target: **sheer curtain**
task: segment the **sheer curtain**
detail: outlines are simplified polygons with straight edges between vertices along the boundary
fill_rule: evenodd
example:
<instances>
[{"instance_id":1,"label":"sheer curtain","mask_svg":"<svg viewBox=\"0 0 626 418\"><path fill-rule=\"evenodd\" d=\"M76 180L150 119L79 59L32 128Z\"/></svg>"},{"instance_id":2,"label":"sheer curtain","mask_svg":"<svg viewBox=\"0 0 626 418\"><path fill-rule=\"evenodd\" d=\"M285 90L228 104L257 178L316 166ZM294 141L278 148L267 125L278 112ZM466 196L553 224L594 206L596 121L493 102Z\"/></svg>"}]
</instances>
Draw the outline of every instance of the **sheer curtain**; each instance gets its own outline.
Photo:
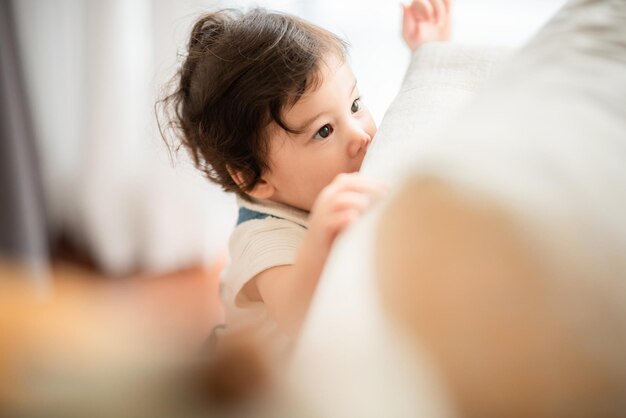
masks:
<instances>
[{"instance_id":1,"label":"sheer curtain","mask_svg":"<svg viewBox=\"0 0 626 418\"><path fill-rule=\"evenodd\" d=\"M43 177L53 234L64 232L90 251L100 266L107 272L121 274L137 269L159 272L213 259L223 252L236 215L233 197L225 195L198 175L182 153L178 157L173 167L155 125L153 104L163 92L163 85L175 71L178 51L182 52L191 24L199 14L213 8L263 6L297 14L340 34L351 43L351 61L363 95L376 121L380 121L400 85L410 55L400 38L400 7L397 1L363 0L267 0L263 1L159 0L20 0L16 5L16 20L29 97L33 107L34 131L41 151ZM514 46L524 41L563 1L559 0L531 0L521 3L514 0L453 0L454 40L462 42L496 43Z\"/></svg>"},{"instance_id":2,"label":"sheer curtain","mask_svg":"<svg viewBox=\"0 0 626 418\"><path fill-rule=\"evenodd\" d=\"M197 175L182 153L173 167L156 127L153 106L162 92L162 85L174 70L177 42L173 36L177 25L187 28L193 9L211 7L209 3L109 0L84 2L79 0L24 0L17 3L16 11L22 55L26 63L26 75L34 110L34 124L42 155L46 194L53 234L67 234L80 246L86 248L104 271L117 276L133 271L165 272L215 258L222 252L235 215L232 201Z\"/></svg>"},{"instance_id":3,"label":"sheer curtain","mask_svg":"<svg viewBox=\"0 0 626 418\"><path fill-rule=\"evenodd\" d=\"M16 28L14 22L13 4L9 1L2 1L0 5L0 191L2 203L0 203L0 263L17 263L26 270L26 276L43 289L47 283L48 241L43 192L40 175L38 154L33 132L30 111L18 49Z\"/></svg>"}]
</instances>

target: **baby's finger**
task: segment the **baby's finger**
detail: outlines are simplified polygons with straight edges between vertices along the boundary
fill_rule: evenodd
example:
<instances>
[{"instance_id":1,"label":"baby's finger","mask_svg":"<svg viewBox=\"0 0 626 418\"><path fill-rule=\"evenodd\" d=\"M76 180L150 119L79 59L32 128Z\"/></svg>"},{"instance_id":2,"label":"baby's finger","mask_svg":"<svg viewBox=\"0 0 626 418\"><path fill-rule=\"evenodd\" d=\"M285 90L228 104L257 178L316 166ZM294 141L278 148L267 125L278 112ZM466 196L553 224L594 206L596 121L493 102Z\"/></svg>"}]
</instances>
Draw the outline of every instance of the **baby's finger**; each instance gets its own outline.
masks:
<instances>
[{"instance_id":1,"label":"baby's finger","mask_svg":"<svg viewBox=\"0 0 626 418\"><path fill-rule=\"evenodd\" d=\"M413 0L410 6L415 16L421 20L429 21L434 19L434 10L432 5L429 0Z\"/></svg>"},{"instance_id":2,"label":"baby's finger","mask_svg":"<svg viewBox=\"0 0 626 418\"><path fill-rule=\"evenodd\" d=\"M363 213L371 204L373 200L369 194L365 193L356 192L350 191L345 191L339 194L338 194L333 203L332 208L333 212L342 211L349 209L354 209L359 213Z\"/></svg>"},{"instance_id":3,"label":"baby's finger","mask_svg":"<svg viewBox=\"0 0 626 418\"><path fill-rule=\"evenodd\" d=\"M331 184L335 192L351 191L373 195L377 195L385 192L389 187L378 181L366 178L355 173L349 174L339 174Z\"/></svg>"},{"instance_id":4,"label":"baby's finger","mask_svg":"<svg viewBox=\"0 0 626 418\"><path fill-rule=\"evenodd\" d=\"M447 9L444 0L431 0L431 3L433 7L434 13L434 15L436 23L440 23L446 19L447 17Z\"/></svg>"},{"instance_id":5,"label":"baby's finger","mask_svg":"<svg viewBox=\"0 0 626 418\"><path fill-rule=\"evenodd\" d=\"M410 7L404 4L401 4L403 12L402 34L405 40L411 38L415 32L416 27L415 22L415 18Z\"/></svg>"},{"instance_id":6,"label":"baby's finger","mask_svg":"<svg viewBox=\"0 0 626 418\"><path fill-rule=\"evenodd\" d=\"M347 210L340 211L333 214L329 221L330 239L331 244L334 241L338 234L342 232L346 228L360 217L360 213L354 209L345 209Z\"/></svg>"}]
</instances>

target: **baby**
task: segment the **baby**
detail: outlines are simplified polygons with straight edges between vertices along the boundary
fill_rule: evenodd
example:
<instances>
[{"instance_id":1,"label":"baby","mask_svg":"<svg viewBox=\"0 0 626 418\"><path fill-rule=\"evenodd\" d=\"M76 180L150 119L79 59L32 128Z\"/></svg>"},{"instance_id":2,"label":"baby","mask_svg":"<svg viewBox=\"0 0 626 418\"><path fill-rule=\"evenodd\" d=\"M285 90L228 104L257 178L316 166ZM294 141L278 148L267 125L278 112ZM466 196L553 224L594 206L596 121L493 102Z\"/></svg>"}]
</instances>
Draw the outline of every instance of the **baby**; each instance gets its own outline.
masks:
<instances>
[{"instance_id":1,"label":"baby","mask_svg":"<svg viewBox=\"0 0 626 418\"><path fill-rule=\"evenodd\" d=\"M357 82L347 61L347 44L332 33L294 16L257 9L246 12L224 10L202 16L193 27L186 57L176 78L177 88L166 100L172 111L172 124L178 129L183 146L189 151L197 167L212 181L237 194L240 215L229 243L231 262L223 277L223 294L229 327L245 327L278 341L288 342L297 335L331 247L338 234L358 218L383 191L383 186L358 176L363 159L376 132L375 123L360 96ZM417 0L403 7L403 38L412 51L427 41L444 40L450 36L449 2L442 0Z\"/></svg>"}]
</instances>

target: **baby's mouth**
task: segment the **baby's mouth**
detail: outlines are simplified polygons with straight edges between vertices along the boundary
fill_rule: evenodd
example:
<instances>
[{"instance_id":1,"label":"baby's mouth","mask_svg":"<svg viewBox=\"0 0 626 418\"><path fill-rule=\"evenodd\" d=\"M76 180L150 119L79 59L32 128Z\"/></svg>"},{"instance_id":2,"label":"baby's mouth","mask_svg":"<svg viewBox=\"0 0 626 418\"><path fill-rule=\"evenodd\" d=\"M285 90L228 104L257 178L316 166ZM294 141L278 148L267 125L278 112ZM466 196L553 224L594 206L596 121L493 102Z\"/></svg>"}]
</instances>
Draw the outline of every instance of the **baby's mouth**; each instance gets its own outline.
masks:
<instances>
[{"instance_id":1,"label":"baby's mouth","mask_svg":"<svg viewBox=\"0 0 626 418\"><path fill-rule=\"evenodd\" d=\"M357 166L357 168L355 172L359 172L362 166L366 156L369 146L369 144L371 144L371 141L369 142L363 154L363 157L359 162Z\"/></svg>"},{"instance_id":2,"label":"baby's mouth","mask_svg":"<svg viewBox=\"0 0 626 418\"><path fill-rule=\"evenodd\" d=\"M374 137L372 137L368 142L365 147L364 154L366 154L368 152L369 148L371 145L374 139Z\"/></svg>"}]
</instances>

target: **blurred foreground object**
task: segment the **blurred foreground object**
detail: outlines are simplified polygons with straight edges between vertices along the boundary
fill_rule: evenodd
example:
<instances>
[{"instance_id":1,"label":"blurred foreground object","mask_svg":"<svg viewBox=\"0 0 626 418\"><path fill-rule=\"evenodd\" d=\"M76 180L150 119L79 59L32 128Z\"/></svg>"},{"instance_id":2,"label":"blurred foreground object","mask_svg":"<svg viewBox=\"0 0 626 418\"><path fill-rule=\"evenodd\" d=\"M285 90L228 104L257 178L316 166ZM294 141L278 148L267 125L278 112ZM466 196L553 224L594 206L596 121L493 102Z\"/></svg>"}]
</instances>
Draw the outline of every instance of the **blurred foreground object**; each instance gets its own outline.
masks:
<instances>
[{"instance_id":1,"label":"blurred foreground object","mask_svg":"<svg viewBox=\"0 0 626 418\"><path fill-rule=\"evenodd\" d=\"M572 253L566 254L569 243L563 242L562 264L558 264L527 236L527 229L501 208L485 199L472 199L440 182L427 179L416 179L404 188L386 212L382 222L379 246L382 297L391 316L400 323L414 339L415 346L436 364L455 408L461 417L623 417L626 413L626 318L623 307L624 293L619 297L606 292L623 290L620 283L613 289L592 283L608 277L598 277Z\"/></svg>"},{"instance_id":2,"label":"blurred foreground object","mask_svg":"<svg viewBox=\"0 0 626 418\"><path fill-rule=\"evenodd\" d=\"M381 216L378 272L382 299L388 313L412 339L416 356L425 354L438 371L456 413L463 417L625 417L626 413L626 225L626 26L626 1L571 0L510 62L458 118L440 134L427 140L415 164L415 172Z\"/></svg>"},{"instance_id":3,"label":"blurred foreground object","mask_svg":"<svg viewBox=\"0 0 626 418\"><path fill-rule=\"evenodd\" d=\"M19 282L28 272L19 266L3 263L0 267L0 276L6 279L0 286L0 415L15 417L56 417L79 416L102 417L166 417L199 414L204 417L216 408L211 403L213 390L201 376L211 370L210 358L199 350L210 330L220 319L219 312L206 312L218 308L205 299L216 292L207 292L207 287L216 285L220 267L179 273L174 280L167 278L138 278L115 284L87 279L82 272L62 267L55 270L56 282L50 297L43 298L29 285Z\"/></svg>"}]
</instances>

